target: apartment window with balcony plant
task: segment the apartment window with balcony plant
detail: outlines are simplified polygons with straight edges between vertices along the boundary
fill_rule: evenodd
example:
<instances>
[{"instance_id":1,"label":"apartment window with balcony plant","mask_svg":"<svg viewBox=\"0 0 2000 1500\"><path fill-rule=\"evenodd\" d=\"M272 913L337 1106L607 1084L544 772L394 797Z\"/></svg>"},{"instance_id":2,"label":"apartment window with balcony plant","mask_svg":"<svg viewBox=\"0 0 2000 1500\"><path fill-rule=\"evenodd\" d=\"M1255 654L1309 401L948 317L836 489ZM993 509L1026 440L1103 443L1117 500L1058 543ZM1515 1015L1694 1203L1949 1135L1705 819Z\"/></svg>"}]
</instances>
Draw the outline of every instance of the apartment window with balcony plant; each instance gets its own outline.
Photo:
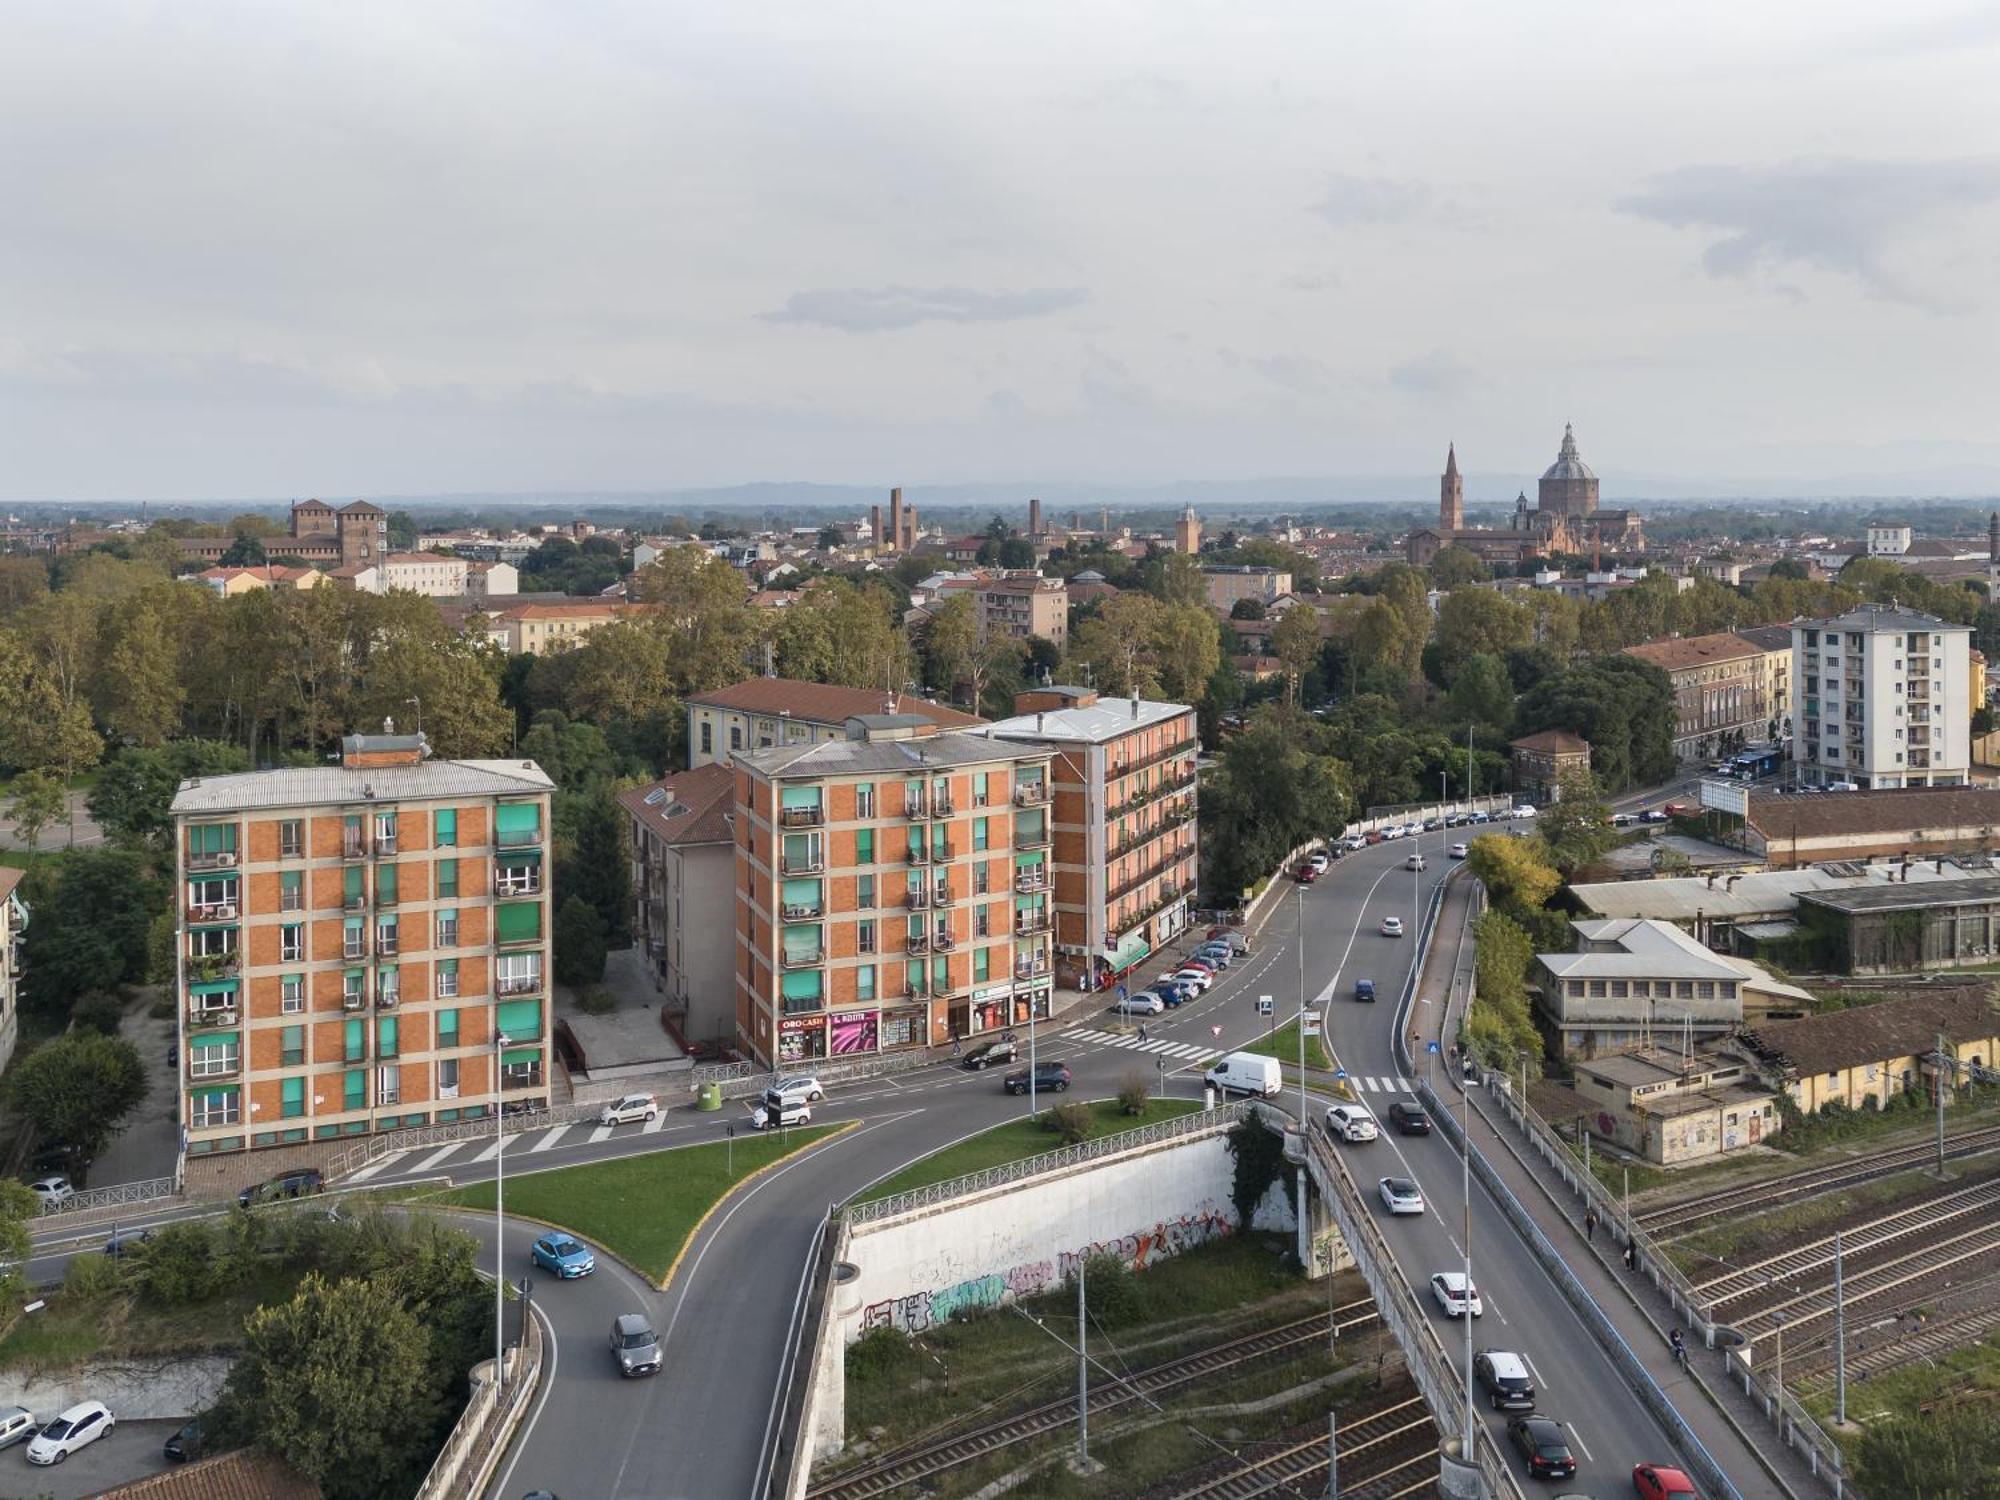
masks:
<instances>
[{"instance_id":1,"label":"apartment window with balcony plant","mask_svg":"<svg viewBox=\"0 0 2000 1500\"><path fill-rule=\"evenodd\" d=\"M281 1028L281 1066L296 1067L305 1065L306 1029L302 1024Z\"/></svg>"},{"instance_id":2,"label":"apartment window with balcony plant","mask_svg":"<svg viewBox=\"0 0 2000 1500\"><path fill-rule=\"evenodd\" d=\"M222 960L233 956L235 949L235 929L223 927L195 928L189 932L188 943L190 958Z\"/></svg>"},{"instance_id":3,"label":"apartment window with balcony plant","mask_svg":"<svg viewBox=\"0 0 2000 1500\"><path fill-rule=\"evenodd\" d=\"M541 986L541 957L539 953L499 955L496 966L496 984L499 995L534 993Z\"/></svg>"},{"instance_id":4,"label":"apartment window with balcony plant","mask_svg":"<svg viewBox=\"0 0 2000 1500\"><path fill-rule=\"evenodd\" d=\"M436 912L436 947L448 948L457 946L459 941L459 915L456 909L447 909Z\"/></svg>"},{"instance_id":5,"label":"apartment window with balcony plant","mask_svg":"<svg viewBox=\"0 0 2000 1500\"><path fill-rule=\"evenodd\" d=\"M280 855L284 858L293 858L302 856L304 851L304 826L302 820L288 819L279 822L279 837Z\"/></svg>"},{"instance_id":6,"label":"apartment window with balcony plant","mask_svg":"<svg viewBox=\"0 0 2000 1500\"><path fill-rule=\"evenodd\" d=\"M284 912L294 912L304 910L304 873L300 871L285 871L280 873L280 910Z\"/></svg>"},{"instance_id":7,"label":"apartment window with balcony plant","mask_svg":"<svg viewBox=\"0 0 2000 1500\"><path fill-rule=\"evenodd\" d=\"M281 1012L285 1014L295 1014L302 1013L305 1007L306 981L302 974L289 974L281 977Z\"/></svg>"},{"instance_id":8,"label":"apartment window with balcony plant","mask_svg":"<svg viewBox=\"0 0 2000 1500\"><path fill-rule=\"evenodd\" d=\"M458 959L438 959L435 968L436 994L438 998L446 998L457 997L459 990Z\"/></svg>"},{"instance_id":9,"label":"apartment window with balcony plant","mask_svg":"<svg viewBox=\"0 0 2000 1500\"><path fill-rule=\"evenodd\" d=\"M299 1077L289 1077L281 1080L281 1118L299 1118L305 1115L305 1096L306 1080Z\"/></svg>"},{"instance_id":10,"label":"apartment window with balcony plant","mask_svg":"<svg viewBox=\"0 0 2000 1500\"><path fill-rule=\"evenodd\" d=\"M439 809L434 814L434 846L439 847L451 847L457 844L456 825L456 809Z\"/></svg>"},{"instance_id":11,"label":"apartment window with balcony plant","mask_svg":"<svg viewBox=\"0 0 2000 1500\"><path fill-rule=\"evenodd\" d=\"M225 920L235 917L237 908L238 884L234 876L219 878L197 878L188 882L188 912L190 921Z\"/></svg>"},{"instance_id":12,"label":"apartment window with balcony plant","mask_svg":"<svg viewBox=\"0 0 2000 1500\"><path fill-rule=\"evenodd\" d=\"M302 924L287 924L280 928L280 960L286 962L296 962L303 961L305 957L305 930Z\"/></svg>"},{"instance_id":13,"label":"apartment window with balcony plant","mask_svg":"<svg viewBox=\"0 0 2000 1500\"><path fill-rule=\"evenodd\" d=\"M435 895L436 899L456 899L459 895L458 872L458 862L455 858L437 861L434 873Z\"/></svg>"}]
</instances>

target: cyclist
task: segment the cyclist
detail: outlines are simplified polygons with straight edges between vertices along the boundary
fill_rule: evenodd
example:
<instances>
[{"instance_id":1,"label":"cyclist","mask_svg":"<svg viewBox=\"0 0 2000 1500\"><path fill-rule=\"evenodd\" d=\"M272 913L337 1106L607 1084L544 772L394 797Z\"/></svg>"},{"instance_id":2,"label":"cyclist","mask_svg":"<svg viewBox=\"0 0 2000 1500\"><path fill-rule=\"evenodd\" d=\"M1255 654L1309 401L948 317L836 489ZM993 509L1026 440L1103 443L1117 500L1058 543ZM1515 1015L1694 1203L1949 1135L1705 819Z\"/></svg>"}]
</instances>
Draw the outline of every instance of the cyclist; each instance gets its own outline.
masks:
<instances>
[{"instance_id":1,"label":"cyclist","mask_svg":"<svg viewBox=\"0 0 2000 1500\"><path fill-rule=\"evenodd\" d=\"M1684 1368L1686 1367L1687 1352L1682 1331L1677 1325L1670 1333L1670 1341L1675 1359Z\"/></svg>"}]
</instances>

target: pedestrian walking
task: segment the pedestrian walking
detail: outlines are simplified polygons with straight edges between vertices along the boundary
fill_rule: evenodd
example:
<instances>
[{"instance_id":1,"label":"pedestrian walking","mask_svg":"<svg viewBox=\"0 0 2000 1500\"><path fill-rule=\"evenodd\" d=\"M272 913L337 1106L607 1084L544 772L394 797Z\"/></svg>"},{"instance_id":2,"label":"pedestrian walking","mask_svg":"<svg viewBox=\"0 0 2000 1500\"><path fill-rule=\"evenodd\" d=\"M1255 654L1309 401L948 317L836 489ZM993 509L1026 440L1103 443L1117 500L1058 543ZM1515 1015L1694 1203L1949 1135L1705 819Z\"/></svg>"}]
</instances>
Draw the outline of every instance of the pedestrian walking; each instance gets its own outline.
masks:
<instances>
[{"instance_id":1,"label":"pedestrian walking","mask_svg":"<svg viewBox=\"0 0 2000 1500\"><path fill-rule=\"evenodd\" d=\"M1598 1220L1594 1207L1586 1210L1583 1223L1586 1230L1587 1239L1594 1241L1594 1235Z\"/></svg>"},{"instance_id":2,"label":"pedestrian walking","mask_svg":"<svg viewBox=\"0 0 2000 1500\"><path fill-rule=\"evenodd\" d=\"M1624 1263L1628 1272L1636 1271L1636 1243L1628 1238L1624 1251Z\"/></svg>"}]
</instances>

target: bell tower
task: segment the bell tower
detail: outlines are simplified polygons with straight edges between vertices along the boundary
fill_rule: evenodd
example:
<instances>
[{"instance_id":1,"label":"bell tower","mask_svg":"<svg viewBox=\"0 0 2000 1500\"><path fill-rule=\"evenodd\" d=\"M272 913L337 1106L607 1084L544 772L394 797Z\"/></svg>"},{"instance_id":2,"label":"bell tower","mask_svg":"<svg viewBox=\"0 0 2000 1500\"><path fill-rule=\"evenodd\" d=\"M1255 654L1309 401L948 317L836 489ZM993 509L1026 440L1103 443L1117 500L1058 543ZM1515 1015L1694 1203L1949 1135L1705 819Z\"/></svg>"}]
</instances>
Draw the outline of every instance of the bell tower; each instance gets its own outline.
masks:
<instances>
[{"instance_id":1,"label":"bell tower","mask_svg":"<svg viewBox=\"0 0 2000 1500\"><path fill-rule=\"evenodd\" d=\"M1446 536L1465 529L1463 483L1455 458L1455 443L1448 446L1447 464L1440 481L1440 495L1439 528Z\"/></svg>"}]
</instances>

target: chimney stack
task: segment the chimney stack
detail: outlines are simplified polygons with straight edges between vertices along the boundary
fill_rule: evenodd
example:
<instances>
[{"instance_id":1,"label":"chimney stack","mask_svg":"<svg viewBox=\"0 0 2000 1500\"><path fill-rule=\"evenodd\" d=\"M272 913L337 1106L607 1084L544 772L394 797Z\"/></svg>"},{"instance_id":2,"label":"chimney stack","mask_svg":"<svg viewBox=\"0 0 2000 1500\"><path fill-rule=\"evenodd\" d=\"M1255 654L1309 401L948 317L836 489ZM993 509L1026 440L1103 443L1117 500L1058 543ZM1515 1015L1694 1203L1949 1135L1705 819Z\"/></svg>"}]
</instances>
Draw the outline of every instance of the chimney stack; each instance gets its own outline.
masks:
<instances>
[{"instance_id":1,"label":"chimney stack","mask_svg":"<svg viewBox=\"0 0 2000 1500\"><path fill-rule=\"evenodd\" d=\"M871 555L879 555L885 548L885 541L883 529L883 514L881 504L876 504L871 507L870 520L870 547Z\"/></svg>"},{"instance_id":2,"label":"chimney stack","mask_svg":"<svg viewBox=\"0 0 2000 1500\"><path fill-rule=\"evenodd\" d=\"M903 544L902 515L902 493L900 487L894 487L890 493L889 526L891 535L889 546L900 549Z\"/></svg>"},{"instance_id":3,"label":"chimney stack","mask_svg":"<svg viewBox=\"0 0 2000 1500\"><path fill-rule=\"evenodd\" d=\"M1029 515L1028 534L1031 539L1042 536L1041 504L1039 498L1031 497L1029 504Z\"/></svg>"},{"instance_id":4,"label":"chimney stack","mask_svg":"<svg viewBox=\"0 0 2000 1500\"><path fill-rule=\"evenodd\" d=\"M903 507L903 534L900 542L901 550L908 553L915 550L918 533L917 507L913 503Z\"/></svg>"}]
</instances>

